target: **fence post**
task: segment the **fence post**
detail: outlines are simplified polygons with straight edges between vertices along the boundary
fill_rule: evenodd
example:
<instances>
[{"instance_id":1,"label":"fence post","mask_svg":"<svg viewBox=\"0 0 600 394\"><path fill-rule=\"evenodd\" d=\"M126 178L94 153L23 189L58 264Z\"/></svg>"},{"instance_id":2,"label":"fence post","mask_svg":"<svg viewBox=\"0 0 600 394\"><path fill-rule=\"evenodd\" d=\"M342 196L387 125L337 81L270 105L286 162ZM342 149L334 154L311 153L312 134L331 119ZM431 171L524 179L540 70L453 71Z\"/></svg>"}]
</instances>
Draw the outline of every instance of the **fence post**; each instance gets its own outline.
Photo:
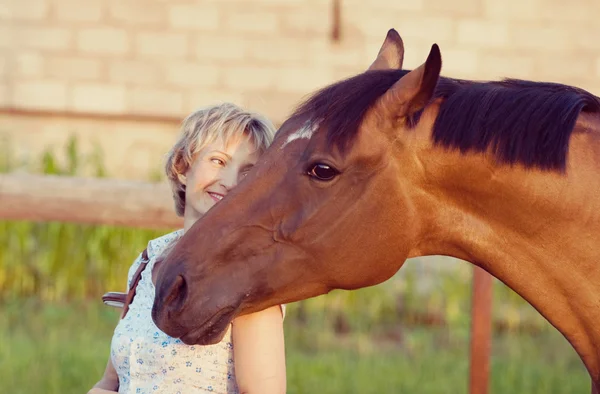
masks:
<instances>
[{"instance_id":1,"label":"fence post","mask_svg":"<svg viewBox=\"0 0 600 394\"><path fill-rule=\"evenodd\" d=\"M482 269L477 266L473 266L472 297L472 309L470 349L470 383L469 390L470 394L487 394L489 390L490 361L491 353L491 342L492 320L491 314L492 308L492 276Z\"/></svg>"}]
</instances>

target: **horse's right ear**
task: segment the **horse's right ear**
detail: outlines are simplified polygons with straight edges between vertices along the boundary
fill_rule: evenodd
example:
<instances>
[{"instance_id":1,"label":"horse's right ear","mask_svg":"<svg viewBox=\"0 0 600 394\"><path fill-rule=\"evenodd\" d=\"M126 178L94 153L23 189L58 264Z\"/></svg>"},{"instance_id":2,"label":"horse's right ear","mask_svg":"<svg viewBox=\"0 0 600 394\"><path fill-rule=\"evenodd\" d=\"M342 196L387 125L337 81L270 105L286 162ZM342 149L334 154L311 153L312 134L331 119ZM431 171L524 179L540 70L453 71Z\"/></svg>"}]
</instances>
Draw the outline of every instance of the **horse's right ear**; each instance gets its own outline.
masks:
<instances>
[{"instance_id":1,"label":"horse's right ear","mask_svg":"<svg viewBox=\"0 0 600 394\"><path fill-rule=\"evenodd\" d=\"M388 32L376 59L375 60L368 69L369 70L401 69L403 64L404 50L403 42L400 36L395 29L390 29Z\"/></svg>"},{"instance_id":2,"label":"horse's right ear","mask_svg":"<svg viewBox=\"0 0 600 394\"><path fill-rule=\"evenodd\" d=\"M433 44L426 62L417 68L409 72L395 83L381 98L379 103L385 111L396 116L408 116L422 109L428 104L432 97L436 87L440 75L442 63L441 54L437 44Z\"/></svg>"}]
</instances>

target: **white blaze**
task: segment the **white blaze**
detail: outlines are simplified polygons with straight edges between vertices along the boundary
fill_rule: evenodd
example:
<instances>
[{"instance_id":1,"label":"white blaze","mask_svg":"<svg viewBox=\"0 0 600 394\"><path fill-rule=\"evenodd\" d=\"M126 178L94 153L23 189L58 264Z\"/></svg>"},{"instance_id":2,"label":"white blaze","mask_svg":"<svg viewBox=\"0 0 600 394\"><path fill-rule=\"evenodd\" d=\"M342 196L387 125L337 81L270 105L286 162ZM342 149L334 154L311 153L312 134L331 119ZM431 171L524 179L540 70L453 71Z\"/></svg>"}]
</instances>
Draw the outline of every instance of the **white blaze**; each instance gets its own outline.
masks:
<instances>
[{"instance_id":1,"label":"white blaze","mask_svg":"<svg viewBox=\"0 0 600 394\"><path fill-rule=\"evenodd\" d=\"M300 139L310 139L316 130L318 126L308 119L302 127L293 133L289 135L284 143L281 147L282 150L287 144L293 141Z\"/></svg>"}]
</instances>

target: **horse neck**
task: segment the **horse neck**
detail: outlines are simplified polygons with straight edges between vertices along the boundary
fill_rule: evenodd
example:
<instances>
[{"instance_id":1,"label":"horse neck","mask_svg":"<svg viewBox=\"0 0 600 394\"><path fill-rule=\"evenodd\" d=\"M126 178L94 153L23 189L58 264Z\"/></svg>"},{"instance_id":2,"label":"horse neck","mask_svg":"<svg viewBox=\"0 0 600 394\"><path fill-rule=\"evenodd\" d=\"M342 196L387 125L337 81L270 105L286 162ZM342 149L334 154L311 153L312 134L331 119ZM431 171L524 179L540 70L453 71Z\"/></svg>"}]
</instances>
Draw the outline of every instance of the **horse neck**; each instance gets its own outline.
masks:
<instances>
[{"instance_id":1,"label":"horse neck","mask_svg":"<svg viewBox=\"0 0 600 394\"><path fill-rule=\"evenodd\" d=\"M600 382L600 257L600 158L600 121L582 116L571 138L566 173L527 169L520 166L499 166L488 156L477 154L462 155L433 147L423 150L432 160L427 161L425 155L418 161L423 170L420 179L413 179L414 201L422 215L421 241L411 253L411 257L422 255L450 255L478 265L502 281L529 302L552 324L563 333L580 355L595 382Z\"/></svg>"}]
</instances>

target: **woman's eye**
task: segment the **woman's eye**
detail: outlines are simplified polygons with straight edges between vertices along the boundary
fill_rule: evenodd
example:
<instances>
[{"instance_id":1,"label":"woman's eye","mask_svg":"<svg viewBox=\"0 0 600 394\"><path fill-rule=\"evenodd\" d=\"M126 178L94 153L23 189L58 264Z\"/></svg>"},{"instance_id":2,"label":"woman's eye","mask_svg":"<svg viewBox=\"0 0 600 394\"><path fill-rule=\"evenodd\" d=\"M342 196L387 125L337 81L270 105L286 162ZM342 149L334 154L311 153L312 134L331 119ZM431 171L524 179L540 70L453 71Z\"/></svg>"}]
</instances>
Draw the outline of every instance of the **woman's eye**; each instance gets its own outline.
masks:
<instances>
[{"instance_id":1,"label":"woman's eye","mask_svg":"<svg viewBox=\"0 0 600 394\"><path fill-rule=\"evenodd\" d=\"M225 165L225 161L219 158L212 158L211 161L215 164L220 166L224 166Z\"/></svg>"}]
</instances>

